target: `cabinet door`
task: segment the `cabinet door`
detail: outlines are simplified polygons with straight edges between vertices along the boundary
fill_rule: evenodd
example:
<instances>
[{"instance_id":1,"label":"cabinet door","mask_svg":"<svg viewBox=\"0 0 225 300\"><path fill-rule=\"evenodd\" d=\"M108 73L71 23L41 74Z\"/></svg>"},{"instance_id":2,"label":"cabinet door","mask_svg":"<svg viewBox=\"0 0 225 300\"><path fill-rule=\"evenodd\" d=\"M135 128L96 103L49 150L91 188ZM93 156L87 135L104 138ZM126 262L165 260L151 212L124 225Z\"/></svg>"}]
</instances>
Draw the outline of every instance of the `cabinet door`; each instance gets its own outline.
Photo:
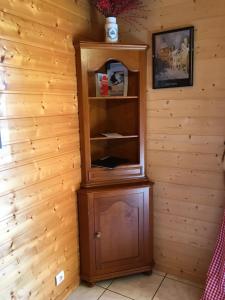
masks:
<instances>
[{"instance_id":1,"label":"cabinet door","mask_svg":"<svg viewBox=\"0 0 225 300\"><path fill-rule=\"evenodd\" d=\"M95 238L96 269L97 273L113 272L127 269L131 267L134 268L142 265L146 259L146 245L148 248L149 234L149 188L139 188L139 189L108 191L94 197L94 216Z\"/></svg>"}]
</instances>

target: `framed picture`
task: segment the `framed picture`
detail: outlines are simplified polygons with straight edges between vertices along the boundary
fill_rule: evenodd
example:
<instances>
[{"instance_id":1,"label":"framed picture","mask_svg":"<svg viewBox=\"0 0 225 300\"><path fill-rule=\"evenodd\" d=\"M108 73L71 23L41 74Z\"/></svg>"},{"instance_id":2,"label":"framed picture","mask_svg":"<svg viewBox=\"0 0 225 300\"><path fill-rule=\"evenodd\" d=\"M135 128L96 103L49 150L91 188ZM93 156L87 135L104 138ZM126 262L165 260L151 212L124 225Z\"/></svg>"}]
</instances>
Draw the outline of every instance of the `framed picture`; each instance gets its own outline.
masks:
<instances>
[{"instance_id":1,"label":"framed picture","mask_svg":"<svg viewBox=\"0 0 225 300\"><path fill-rule=\"evenodd\" d=\"M179 29L156 33L153 34L153 39L152 43L153 47L153 89L162 88L181 87L193 85L193 66L194 32L194 27L187 27Z\"/></svg>"}]
</instances>

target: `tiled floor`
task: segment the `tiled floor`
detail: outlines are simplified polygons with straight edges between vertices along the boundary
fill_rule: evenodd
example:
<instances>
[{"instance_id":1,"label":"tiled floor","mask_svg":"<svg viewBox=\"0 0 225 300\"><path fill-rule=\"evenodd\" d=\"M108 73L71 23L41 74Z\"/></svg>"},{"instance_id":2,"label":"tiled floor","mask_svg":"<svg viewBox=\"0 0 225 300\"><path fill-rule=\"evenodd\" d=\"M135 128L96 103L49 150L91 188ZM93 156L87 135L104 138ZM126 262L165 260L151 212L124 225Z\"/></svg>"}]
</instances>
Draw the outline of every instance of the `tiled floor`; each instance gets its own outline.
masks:
<instances>
[{"instance_id":1,"label":"tiled floor","mask_svg":"<svg viewBox=\"0 0 225 300\"><path fill-rule=\"evenodd\" d=\"M155 271L154 271L152 275L148 276L141 274L100 282L94 287L90 288L83 284L66 300L126 300L130 299L137 300L197 300L201 299L202 290L202 286L193 283L189 281L180 279L174 276Z\"/></svg>"}]
</instances>

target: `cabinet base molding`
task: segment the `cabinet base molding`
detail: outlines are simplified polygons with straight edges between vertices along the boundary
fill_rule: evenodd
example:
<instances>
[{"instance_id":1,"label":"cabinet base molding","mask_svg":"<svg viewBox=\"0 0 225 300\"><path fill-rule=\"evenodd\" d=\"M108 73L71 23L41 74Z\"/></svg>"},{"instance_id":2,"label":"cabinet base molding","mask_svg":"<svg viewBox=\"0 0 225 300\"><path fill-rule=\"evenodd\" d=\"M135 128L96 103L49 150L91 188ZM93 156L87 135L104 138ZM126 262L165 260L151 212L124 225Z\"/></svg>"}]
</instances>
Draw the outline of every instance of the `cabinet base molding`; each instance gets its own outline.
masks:
<instances>
[{"instance_id":1,"label":"cabinet base molding","mask_svg":"<svg viewBox=\"0 0 225 300\"><path fill-rule=\"evenodd\" d=\"M149 184L149 179L148 178L144 176L144 177L129 179L113 180L115 181L108 183L110 182L105 181L99 183L99 182L90 183L87 184L83 183L81 184L81 188L88 188L103 187L116 186L130 184ZM151 182L150 183L152 185L155 183Z\"/></svg>"},{"instance_id":2,"label":"cabinet base molding","mask_svg":"<svg viewBox=\"0 0 225 300\"><path fill-rule=\"evenodd\" d=\"M90 287L94 286L95 283L99 281L106 280L107 280L124 276L126 276L141 273L142 273L147 276L151 275L152 273L152 266L147 266L145 267L144 267L133 269L126 270L112 273L104 274L103 275L90 277L86 276L81 276L81 280L87 283L88 286Z\"/></svg>"},{"instance_id":3,"label":"cabinet base molding","mask_svg":"<svg viewBox=\"0 0 225 300\"><path fill-rule=\"evenodd\" d=\"M103 280L124 276L137 273L150 273L153 267L152 232L152 184L145 180L144 182L87 188L81 188L78 192L78 200L79 222L80 239L81 279L90 284Z\"/></svg>"}]
</instances>

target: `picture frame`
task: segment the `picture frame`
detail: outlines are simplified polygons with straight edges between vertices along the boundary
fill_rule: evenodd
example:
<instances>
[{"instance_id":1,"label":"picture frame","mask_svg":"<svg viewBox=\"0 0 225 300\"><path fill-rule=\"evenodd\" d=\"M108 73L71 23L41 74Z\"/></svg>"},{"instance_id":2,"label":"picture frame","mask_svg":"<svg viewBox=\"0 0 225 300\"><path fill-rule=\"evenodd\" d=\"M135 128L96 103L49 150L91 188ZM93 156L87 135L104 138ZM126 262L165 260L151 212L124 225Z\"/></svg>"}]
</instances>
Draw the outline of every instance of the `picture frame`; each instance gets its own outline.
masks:
<instances>
[{"instance_id":1,"label":"picture frame","mask_svg":"<svg viewBox=\"0 0 225 300\"><path fill-rule=\"evenodd\" d=\"M152 38L152 55L153 85L152 83L153 89L166 88L184 87L189 86L193 86L193 69L194 47L194 27L190 26L177 29L171 30L155 33L153 33Z\"/></svg>"}]
</instances>

